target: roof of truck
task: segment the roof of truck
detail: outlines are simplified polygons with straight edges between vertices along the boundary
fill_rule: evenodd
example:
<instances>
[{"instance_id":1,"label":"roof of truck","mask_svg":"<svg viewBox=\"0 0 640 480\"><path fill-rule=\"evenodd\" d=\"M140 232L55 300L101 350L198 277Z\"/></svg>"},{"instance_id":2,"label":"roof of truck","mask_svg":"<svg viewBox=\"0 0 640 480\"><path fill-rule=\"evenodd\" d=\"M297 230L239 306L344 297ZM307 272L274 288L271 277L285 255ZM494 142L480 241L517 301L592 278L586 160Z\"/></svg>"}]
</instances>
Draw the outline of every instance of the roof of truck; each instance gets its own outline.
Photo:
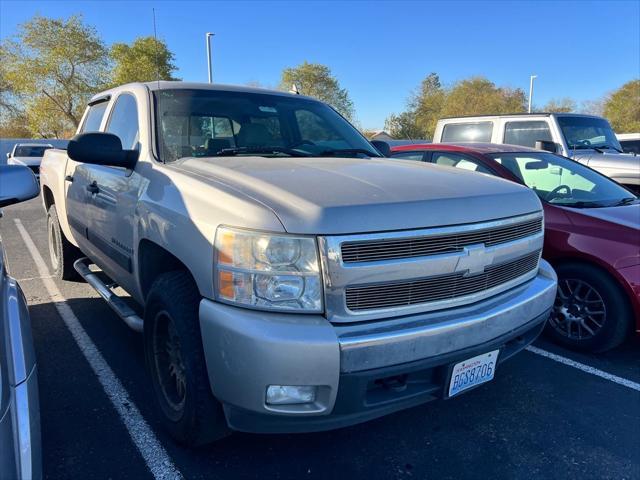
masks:
<instances>
[{"instance_id":1,"label":"roof of truck","mask_svg":"<svg viewBox=\"0 0 640 480\"><path fill-rule=\"evenodd\" d=\"M318 100L308 96L276 90L255 87L197 82L169 81L151 81L153 82L135 83L131 83L119 86L99 93L94 96L89 103L94 103L108 98L112 95L120 91L134 86L138 87L142 86L152 91L184 89L209 90L222 91L252 93L257 94L265 94L303 98L318 101Z\"/></svg>"},{"instance_id":2,"label":"roof of truck","mask_svg":"<svg viewBox=\"0 0 640 480\"><path fill-rule=\"evenodd\" d=\"M459 119L463 119L486 117L493 117L495 118L508 117L549 116L557 115L558 116L566 116L589 117L602 118L595 115L583 114L575 113L553 112L534 112L530 113L520 113L498 114L487 114L469 115L465 115L444 117L439 120Z\"/></svg>"}]
</instances>

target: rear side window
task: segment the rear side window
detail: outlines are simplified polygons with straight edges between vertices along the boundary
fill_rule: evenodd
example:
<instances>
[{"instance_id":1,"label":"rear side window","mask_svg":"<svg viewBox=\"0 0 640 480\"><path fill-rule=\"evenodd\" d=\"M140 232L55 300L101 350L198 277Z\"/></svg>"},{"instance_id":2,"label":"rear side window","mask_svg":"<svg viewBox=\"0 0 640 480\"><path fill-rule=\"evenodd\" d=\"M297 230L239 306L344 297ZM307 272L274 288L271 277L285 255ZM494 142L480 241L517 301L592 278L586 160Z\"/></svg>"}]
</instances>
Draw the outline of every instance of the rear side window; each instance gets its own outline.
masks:
<instances>
[{"instance_id":1,"label":"rear side window","mask_svg":"<svg viewBox=\"0 0 640 480\"><path fill-rule=\"evenodd\" d=\"M98 131L102 121L108 102L109 101L105 101L93 105L89 107L89 110L84 123L82 127L81 132L93 132Z\"/></svg>"},{"instance_id":2,"label":"rear side window","mask_svg":"<svg viewBox=\"0 0 640 480\"><path fill-rule=\"evenodd\" d=\"M452 167L483 173L491 174L492 172L482 165L473 159L465 155L449 152L434 152L432 158L432 163L439 165Z\"/></svg>"},{"instance_id":3,"label":"rear side window","mask_svg":"<svg viewBox=\"0 0 640 480\"><path fill-rule=\"evenodd\" d=\"M111 113L106 131L117 135L121 141L123 149L137 149L139 137L138 118L138 112L135 98L129 94L121 94L117 99L114 107Z\"/></svg>"},{"instance_id":4,"label":"rear side window","mask_svg":"<svg viewBox=\"0 0 640 480\"><path fill-rule=\"evenodd\" d=\"M548 124L544 121L521 121L517 122L509 122L505 124L504 139L504 144L510 144L530 147L534 148L536 141L553 141Z\"/></svg>"},{"instance_id":5,"label":"rear side window","mask_svg":"<svg viewBox=\"0 0 640 480\"><path fill-rule=\"evenodd\" d=\"M488 122L466 123L454 123L445 125L444 127L441 142L490 142L491 140L493 128L493 122Z\"/></svg>"},{"instance_id":6,"label":"rear side window","mask_svg":"<svg viewBox=\"0 0 640 480\"><path fill-rule=\"evenodd\" d=\"M421 151L405 151L403 152L397 152L392 154L392 158L395 158L407 160L422 161L425 154Z\"/></svg>"}]
</instances>

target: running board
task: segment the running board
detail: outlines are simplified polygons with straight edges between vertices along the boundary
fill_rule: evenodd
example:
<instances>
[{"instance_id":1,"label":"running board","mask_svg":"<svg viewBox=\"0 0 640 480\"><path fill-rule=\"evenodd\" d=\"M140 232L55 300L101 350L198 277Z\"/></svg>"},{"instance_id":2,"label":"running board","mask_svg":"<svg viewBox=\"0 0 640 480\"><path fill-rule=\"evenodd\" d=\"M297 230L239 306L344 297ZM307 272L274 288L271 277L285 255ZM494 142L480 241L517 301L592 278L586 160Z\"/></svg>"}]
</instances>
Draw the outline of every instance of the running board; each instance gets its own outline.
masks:
<instances>
[{"instance_id":1,"label":"running board","mask_svg":"<svg viewBox=\"0 0 640 480\"><path fill-rule=\"evenodd\" d=\"M74 262L74 268L83 278L86 282L94 288L97 292L126 324L132 329L137 332L143 332L143 319L138 316L126 303L123 299L116 295L111 289L118 285L112 284L106 285L99 277L96 272L92 272L88 267L92 262L87 257L83 257Z\"/></svg>"}]
</instances>

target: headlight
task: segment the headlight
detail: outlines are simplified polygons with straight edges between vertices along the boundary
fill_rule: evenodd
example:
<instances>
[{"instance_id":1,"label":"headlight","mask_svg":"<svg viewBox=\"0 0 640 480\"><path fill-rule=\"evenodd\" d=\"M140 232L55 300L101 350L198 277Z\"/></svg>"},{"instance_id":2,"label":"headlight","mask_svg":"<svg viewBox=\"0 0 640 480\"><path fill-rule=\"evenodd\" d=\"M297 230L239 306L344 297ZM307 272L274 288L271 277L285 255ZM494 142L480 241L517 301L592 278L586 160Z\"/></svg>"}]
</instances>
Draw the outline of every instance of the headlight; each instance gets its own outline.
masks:
<instances>
[{"instance_id":1,"label":"headlight","mask_svg":"<svg viewBox=\"0 0 640 480\"><path fill-rule=\"evenodd\" d=\"M223 227L219 227L216 234L215 247L216 291L219 299L236 304L268 309L283 310L300 310L314 312L322 312L322 291L317 246L314 238L256 232Z\"/></svg>"}]
</instances>

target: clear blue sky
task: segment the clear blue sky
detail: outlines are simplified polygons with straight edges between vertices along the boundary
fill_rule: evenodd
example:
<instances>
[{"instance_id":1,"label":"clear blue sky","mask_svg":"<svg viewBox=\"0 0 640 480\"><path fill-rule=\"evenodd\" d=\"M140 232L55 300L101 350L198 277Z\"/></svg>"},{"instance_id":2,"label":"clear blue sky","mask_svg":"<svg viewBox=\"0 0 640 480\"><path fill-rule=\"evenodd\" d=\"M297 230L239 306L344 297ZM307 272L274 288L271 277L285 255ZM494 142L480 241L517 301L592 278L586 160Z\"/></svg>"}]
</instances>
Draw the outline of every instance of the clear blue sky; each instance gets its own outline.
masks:
<instances>
[{"instance_id":1,"label":"clear blue sky","mask_svg":"<svg viewBox=\"0 0 640 480\"><path fill-rule=\"evenodd\" d=\"M572 2L301 2L275 2L73 1L0 1L0 39L13 35L19 25L37 13L58 18L81 12L87 23L95 26L106 43L129 42L139 36L152 34L152 6L156 9L158 34L175 54L179 77L193 81L207 81L204 32L214 31L214 80L221 83L242 84L254 81L266 86L277 86L282 68L297 65L305 60L327 64L354 100L358 119L364 128L381 128L389 113L402 111L408 95L428 73L437 71L445 85L473 75L482 75L502 86L519 87L528 92L529 74L537 74L534 103L541 105L551 98L571 97L578 101L597 99L631 79L640 77L640 1Z\"/></svg>"}]
</instances>

